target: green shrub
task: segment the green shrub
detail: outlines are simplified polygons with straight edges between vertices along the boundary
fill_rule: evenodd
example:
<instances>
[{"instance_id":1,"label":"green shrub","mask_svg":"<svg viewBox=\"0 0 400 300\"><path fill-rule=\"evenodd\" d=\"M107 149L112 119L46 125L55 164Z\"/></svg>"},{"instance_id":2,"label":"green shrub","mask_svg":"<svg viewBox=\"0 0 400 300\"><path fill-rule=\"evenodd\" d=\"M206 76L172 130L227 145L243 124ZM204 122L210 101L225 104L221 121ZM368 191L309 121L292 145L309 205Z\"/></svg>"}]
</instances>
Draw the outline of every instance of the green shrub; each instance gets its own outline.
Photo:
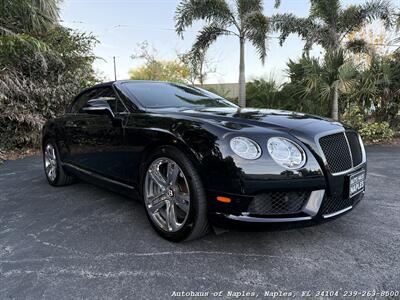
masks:
<instances>
[{"instance_id":1,"label":"green shrub","mask_svg":"<svg viewBox=\"0 0 400 300\"><path fill-rule=\"evenodd\" d=\"M365 116L362 112L362 111L358 106L354 105L353 105L349 107L351 108L347 108L345 112L341 118L341 122L353 128L353 129L360 130L365 122Z\"/></svg>"},{"instance_id":2,"label":"green shrub","mask_svg":"<svg viewBox=\"0 0 400 300\"><path fill-rule=\"evenodd\" d=\"M395 132L390 126L388 122L368 122L365 115L362 111L358 106L353 106L347 110L341 121L354 129L358 130L364 141L375 143L385 142L389 142L394 138Z\"/></svg>"},{"instance_id":3,"label":"green shrub","mask_svg":"<svg viewBox=\"0 0 400 300\"><path fill-rule=\"evenodd\" d=\"M372 123L364 123L359 130L359 132L363 139L370 142L374 143L385 142L389 142L393 139L395 132L390 127L389 123L387 122L376 122Z\"/></svg>"},{"instance_id":4,"label":"green shrub","mask_svg":"<svg viewBox=\"0 0 400 300\"><path fill-rule=\"evenodd\" d=\"M266 80L262 79L258 79L247 83L246 88L246 93L247 105L248 107L267 108L279 108L279 104L275 102L277 102L277 96L279 92L279 87L273 79Z\"/></svg>"}]
</instances>

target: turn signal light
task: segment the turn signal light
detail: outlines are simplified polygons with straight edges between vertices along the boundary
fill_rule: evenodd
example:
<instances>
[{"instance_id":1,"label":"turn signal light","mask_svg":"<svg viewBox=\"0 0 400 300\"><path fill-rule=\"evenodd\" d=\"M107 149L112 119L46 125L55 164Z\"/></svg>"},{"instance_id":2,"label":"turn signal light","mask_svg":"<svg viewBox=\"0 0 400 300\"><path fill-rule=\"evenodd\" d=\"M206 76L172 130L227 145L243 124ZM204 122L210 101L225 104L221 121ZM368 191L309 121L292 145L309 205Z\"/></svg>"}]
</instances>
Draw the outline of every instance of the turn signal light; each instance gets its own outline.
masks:
<instances>
[{"instance_id":1,"label":"turn signal light","mask_svg":"<svg viewBox=\"0 0 400 300\"><path fill-rule=\"evenodd\" d=\"M216 197L217 201L219 201L225 203L229 203L231 202L231 198L227 197L219 196Z\"/></svg>"}]
</instances>

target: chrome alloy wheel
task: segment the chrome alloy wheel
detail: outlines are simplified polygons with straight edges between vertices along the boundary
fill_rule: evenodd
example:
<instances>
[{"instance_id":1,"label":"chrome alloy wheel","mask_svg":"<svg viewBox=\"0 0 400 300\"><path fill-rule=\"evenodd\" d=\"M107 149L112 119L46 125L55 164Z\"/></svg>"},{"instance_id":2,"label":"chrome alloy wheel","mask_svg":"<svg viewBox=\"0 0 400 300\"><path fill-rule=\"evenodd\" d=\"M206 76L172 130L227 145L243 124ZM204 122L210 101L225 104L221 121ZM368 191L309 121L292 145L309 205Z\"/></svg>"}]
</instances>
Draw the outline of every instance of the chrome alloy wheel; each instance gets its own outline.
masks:
<instances>
[{"instance_id":1,"label":"chrome alloy wheel","mask_svg":"<svg viewBox=\"0 0 400 300\"><path fill-rule=\"evenodd\" d=\"M44 153L44 155L45 171L48 178L51 182L54 182L56 178L57 172L57 162L56 151L53 145L51 144L47 144Z\"/></svg>"},{"instance_id":2,"label":"chrome alloy wheel","mask_svg":"<svg viewBox=\"0 0 400 300\"><path fill-rule=\"evenodd\" d=\"M162 229L169 232L175 232L182 228L187 220L189 214L190 204L190 192L187 180L182 170L175 161L169 158L162 157L153 161L148 168L145 179L144 188L144 195L145 205L150 217L157 226Z\"/></svg>"}]
</instances>

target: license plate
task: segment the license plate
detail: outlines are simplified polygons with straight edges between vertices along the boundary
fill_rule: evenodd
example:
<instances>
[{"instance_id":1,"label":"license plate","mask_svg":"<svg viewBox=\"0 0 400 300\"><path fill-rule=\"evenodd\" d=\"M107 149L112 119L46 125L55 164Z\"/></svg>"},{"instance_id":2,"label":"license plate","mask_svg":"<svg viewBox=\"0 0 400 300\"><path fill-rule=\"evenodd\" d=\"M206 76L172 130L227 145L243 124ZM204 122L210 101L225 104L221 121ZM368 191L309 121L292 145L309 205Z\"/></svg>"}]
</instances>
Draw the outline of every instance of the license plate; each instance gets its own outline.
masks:
<instances>
[{"instance_id":1,"label":"license plate","mask_svg":"<svg viewBox=\"0 0 400 300\"><path fill-rule=\"evenodd\" d=\"M354 196L363 191L364 191L365 185L365 171L363 170L361 171L350 175L349 188L349 196L350 198Z\"/></svg>"}]
</instances>

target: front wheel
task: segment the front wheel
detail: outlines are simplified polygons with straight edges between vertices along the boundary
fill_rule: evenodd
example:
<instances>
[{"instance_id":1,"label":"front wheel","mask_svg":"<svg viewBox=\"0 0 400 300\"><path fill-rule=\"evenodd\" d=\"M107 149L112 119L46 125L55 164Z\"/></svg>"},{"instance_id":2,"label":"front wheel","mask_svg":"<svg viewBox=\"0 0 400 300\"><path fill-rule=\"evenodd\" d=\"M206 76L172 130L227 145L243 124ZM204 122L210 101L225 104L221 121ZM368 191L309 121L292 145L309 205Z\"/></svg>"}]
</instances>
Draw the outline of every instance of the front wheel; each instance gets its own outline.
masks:
<instances>
[{"instance_id":1,"label":"front wheel","mask_svg":"<svg viewBox=\"0 0 400 300\"><path fill-rule=\"evenodd\" d=\"M154 229L163 237L171 241L193 240L200 237L206 233L208 228L207 211L207 206L205 194L200 177L190 160L180 151L173 147L162 147L152 154L148 161L145 176L143 183L143 197L147 215Z\"/></svg>"},{"instance_id":2,"label":"front wheel","mask_svg":"<svg viewBox=\"0 0 400 300\"><path fill-rule=\"evenodd\" d=\"M74 178L65 173L60 162L59 153L56 144L51 140L49 140L44 143L43 152L43 159L45 174L48 181L50 185L57 186L62 186L71 184L74 180Z\"/></svg>"}]
</instances>

